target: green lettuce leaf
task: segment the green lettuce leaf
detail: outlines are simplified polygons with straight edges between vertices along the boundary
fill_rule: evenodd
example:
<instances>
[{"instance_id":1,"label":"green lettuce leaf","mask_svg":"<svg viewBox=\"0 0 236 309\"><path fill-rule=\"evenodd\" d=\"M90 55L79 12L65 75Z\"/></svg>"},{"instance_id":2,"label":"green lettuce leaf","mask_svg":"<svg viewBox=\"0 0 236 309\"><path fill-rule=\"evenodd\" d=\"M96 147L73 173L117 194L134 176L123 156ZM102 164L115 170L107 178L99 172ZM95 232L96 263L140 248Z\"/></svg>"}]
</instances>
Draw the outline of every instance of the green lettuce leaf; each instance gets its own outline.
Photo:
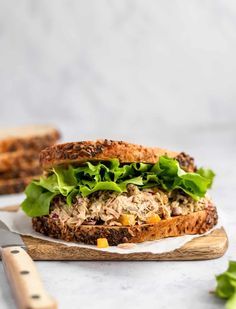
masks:
<instances>
[{"instance_id":1,"label":"green lettuce leaf","mask_svg":"<svg viewBox=\"0 0 236 309\"><path fill-rule=\"evenodd\" d=\"M34 184L40 186L45 189L49 191L54 193L56 192L60 193L59 188L58 182L57 179L57 175L55 174L53 174L47 177L43 176L42 176L39 181L34 181Z\"/></svg>"},{"instance_id":2,"label":"green lettuce leaf","mask_svg":"<svg viewBox=\"0 0 236 309\"><path fill-rule=\"evenodd\" d=\"M220 298L225 299L227 300L226 307L228 309L235 309L236 307L236 261L231 261L230 260L228 269L223 273L217 276L216 275L217 286L215 292L216 296Z\"/></svg>"},{"instance_id":3,"label":"green lettuce leaf","mask_svg":"<svg viewBox=\"0 0 236 309\"><path fill-rule=\"evenodd\" d=\"M177 160L162 156L156 164L134 163L121 165L117 158L109 161L93 163L87 162L82 166L76 167L70 166L66 167L60 166L54 168L49 176L42 176L39 181L33 181L26 190L26 198L22 205L23 210L30 216L39 216L48 214L51 200L57 195L62 195L66 197L67 204L71 206L74 196L79 195L85 197L99 190L106 190L115 191L119 193L126 192L128 184L134 184L142 188L148 188L156 186L168 191L178 189L183 191L188 195L195 199L205 196L207 189L211 186L214 175L213 171L201 169L194 173L188 173L181 169Z\"/></svg>"},{"instance_id":4,"label":"green lettuce leaf","mask_svg":"<svg viewBox=\"0 0 236 309\"><path fill-rule=\"evenodd\" d=\"M58 188L61 194L65 196L66 196L75 188L77 184L77 180L75 176L75 172L73 167L71 166L70 166L66 169L61 166L53 169L53 171L57 178L57 182Z\"/></svg>"},{"instance_id":5,"label":"green lettuce leaf","mask_svg":"<svg viewBox=\"0 0 236 309\"><path fill-rule=\"evenodd\" d=\"M67 195L66 200L67 205L71 206L74 198L75 197L80 194L80 190L78 189L74 189Z\"/></svg>"},{"instance_id":6,"label":"green lettuce leaf","mask_svg":"<svg viewBox=\"0 0 236 309\"><path fill-rule=\"evenodd\" d=\"M50 204L52 200L57 194L58 193L53 193L49 191L47 191L42 187L32 182L32 183L28 185L25 191L26 196L27 198L22 202L21 206L23 210L28 216L33 217L41 216L46 215L50 212L49 211Z\"/></svg>"},{"instance_id":7,"label":"green lettuce leaf","mask_svg":"<svg viewBox=\"0 0 236 309\"><path fill-rule=\"evenodd\" d=\"M226 309L235 309L236 307L236 293L234 293L229 299L226 304Z\"/></svg>"},{"instance_id":8,"label":"green lettuce leaf","mask_svg":"<svg viewBox=\"0 0 236 309\"><path fill-rule=\"evenodd\" d=\"M210 169L199 168L197 171L198 174L205 178L209 180L208 188L211 188L212 186L213 181L215 176L215 173Z\"/></svg>"},{"instance_id":9,"label":"green lettuce leaf","mask_svg":"<svg viewBox=\"0 0 236 309\"><path fill-rule=\"evenodd\" d=\"M200 197L204 197L206 192L209 187L210 182L212 182L212 178L210 179L197 173L188 173L181 169L177 160L163 156L159 160L151 169L151 170L158 179L157 185L159 181L163 189L170 191L170 190L179 189L183 190L187 194L191 196L192 198L196 199Z\"/></svg>"}]
</instances>

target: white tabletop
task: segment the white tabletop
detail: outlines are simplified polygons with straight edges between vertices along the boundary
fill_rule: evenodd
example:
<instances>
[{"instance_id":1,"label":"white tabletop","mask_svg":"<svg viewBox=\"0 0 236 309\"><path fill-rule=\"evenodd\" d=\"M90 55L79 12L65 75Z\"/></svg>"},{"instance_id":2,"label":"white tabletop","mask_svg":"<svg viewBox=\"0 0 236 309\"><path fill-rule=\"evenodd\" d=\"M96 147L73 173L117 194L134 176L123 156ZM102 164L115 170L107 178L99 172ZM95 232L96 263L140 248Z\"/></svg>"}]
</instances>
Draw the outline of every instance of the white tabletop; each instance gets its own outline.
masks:
<instances>
[{"instance_id":1,"label":"white tabletop","mask_svg":"<svg viewBox=\"0 0 236 309\"><path fill-rule=\"evenodd\" d=\"M224 224L227 230L230 242L229 248L224 257L215 260L187 262L65 262L36 262L38 268L48 291L57 299L60 307L73 309L80 308L120 308L142 308L146 306L158 308L202 308L207 309L222 308L222 302L209 293L215 286L215 275L225 270L229 259L236 259L235 214L235 206L233 201L235 194L235 183L234 179L236 176L234 151L228 151L224 161L220 150L213 158L214 149L213 145L208 155L203 149L193 150L204 158L201 163L208 163L218 174L211 194L223 215ZM11 309L15 308L7 281L3 271L2 265L0 265L0 299L1 309ZM10 202L16 202L18 197L1 197L0 202L1 206Z\"/></svg>"}]
</instances>

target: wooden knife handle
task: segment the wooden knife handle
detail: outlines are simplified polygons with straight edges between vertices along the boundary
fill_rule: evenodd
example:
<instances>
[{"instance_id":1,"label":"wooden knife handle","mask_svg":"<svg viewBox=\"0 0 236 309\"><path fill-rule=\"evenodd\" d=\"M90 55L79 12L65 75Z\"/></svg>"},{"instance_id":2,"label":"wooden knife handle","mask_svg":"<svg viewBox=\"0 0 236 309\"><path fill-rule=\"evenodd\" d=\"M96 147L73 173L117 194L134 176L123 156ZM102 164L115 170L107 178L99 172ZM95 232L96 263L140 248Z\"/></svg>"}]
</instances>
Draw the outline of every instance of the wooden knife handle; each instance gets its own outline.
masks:
<instances>
[{"instance_id":1,"label":"wooden knife handle","mask_svg":"<svg viewBox=\"0 0 236 309\"><path fill-rule=\"evenodd\" d=\"M31 258L23 248L14 246L16 247L7 247L1 249L2 260L4 267L5 271L7 275L17 302L18 308L23 309L56 309L57 305L56 301L50 297L44 288L38 272L34 263Z\"/></svg>"}]
</instances>

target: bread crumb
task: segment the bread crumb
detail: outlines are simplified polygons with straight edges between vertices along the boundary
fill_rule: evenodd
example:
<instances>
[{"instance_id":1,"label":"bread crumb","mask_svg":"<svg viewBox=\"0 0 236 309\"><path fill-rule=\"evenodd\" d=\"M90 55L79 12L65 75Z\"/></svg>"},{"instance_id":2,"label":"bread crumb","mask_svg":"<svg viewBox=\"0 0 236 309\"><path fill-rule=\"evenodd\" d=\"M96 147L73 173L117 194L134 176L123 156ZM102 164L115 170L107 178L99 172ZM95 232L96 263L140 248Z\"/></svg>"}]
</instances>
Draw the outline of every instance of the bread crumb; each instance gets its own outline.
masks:
<instances>
[{"instance_id":1,"label":"bread crumb","mask_svg":"<svg viewBox=\"0 0 236 309\"><path fill-rule=\"evenodd\" d=\"M130 249L136 246L136 244L134 243L120 243L122 244L118 244L117 247L123 249Z\"/></svg>"}]
</instances>

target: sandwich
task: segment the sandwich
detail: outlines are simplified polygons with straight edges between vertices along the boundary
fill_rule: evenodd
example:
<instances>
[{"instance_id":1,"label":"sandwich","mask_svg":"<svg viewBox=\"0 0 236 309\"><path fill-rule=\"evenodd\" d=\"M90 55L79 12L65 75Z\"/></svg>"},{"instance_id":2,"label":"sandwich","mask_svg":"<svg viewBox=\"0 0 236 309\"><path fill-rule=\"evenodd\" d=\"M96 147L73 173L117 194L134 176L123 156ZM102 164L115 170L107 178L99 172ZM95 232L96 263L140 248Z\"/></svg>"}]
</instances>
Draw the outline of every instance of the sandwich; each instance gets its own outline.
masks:
<instances>
[{"instance_id":1,"label":"sandwich","mask_svg":"<svg viewBox=\"0 0 236 309\"><path fill-rule=\"evenodd\" d=\"M60 136L58 130L52 127L43 125L35 125L33 126L27 126L15 128L6 128L0 129L0 194L7 194L16 193L24 191L25 187L31 182L34 177L38 177L43 173L39 163L39 152L43 149L56 143L56 142Z\"/></svg>"},{"instance_id":2,"label":"sandwich","mask_svg":"<svg viewBox=\"0 0 236 309\"><path fill-rule=\"evenodd\" d=\"M63 240L95 245L98 244L98 240L105 239L109 245L118 245L124 243L136 243L189 234L202 234L212 229L217 222L217 210L207 192L213 183L214 172L208 169L197 168L192 157L182 152L180 153L158 148L146 147L121 141L102 140L59 144L44 149L40 154L40 162L45 174L38 180L33 180L27 187L25 191L26 197L21 206L24 212L31 218L34 230L47 236Z\"/></svg>"}]
</instances>

